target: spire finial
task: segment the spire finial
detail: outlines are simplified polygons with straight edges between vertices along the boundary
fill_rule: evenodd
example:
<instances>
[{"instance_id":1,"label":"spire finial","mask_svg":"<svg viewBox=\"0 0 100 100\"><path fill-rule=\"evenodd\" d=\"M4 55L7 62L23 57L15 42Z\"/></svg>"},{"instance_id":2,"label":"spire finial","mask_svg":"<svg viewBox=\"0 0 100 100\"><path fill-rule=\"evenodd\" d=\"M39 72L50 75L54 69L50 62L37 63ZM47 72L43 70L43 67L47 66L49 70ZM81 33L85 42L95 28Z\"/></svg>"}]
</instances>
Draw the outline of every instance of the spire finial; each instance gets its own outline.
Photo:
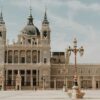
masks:
<instances>
[{"instance_id":1,"label":"spire finial","mask_svg":"<svg viewBox=\"0 0 100 100\"><path fill-rule=\"evenodd\" d=\"M0 18L0 24L5 24L4 20L3 19L2 8L1 6Z\"/></svg>"},{"instance_id":2,"label":"spire finial","mask_svg":"<svg viewBox=\"0 0 100 100\"><path fill-rule=\"evenodd\" d=\"M28 20L28 25L33 25L33 20L32 13L31 0L30 1L30 8L29 6L30 10L30 14Z\"/></svg>"},{"instance_id":3,"label":"spire finial","mask_svg":"<svg viewBox=\"0 0 100 100\"><path fill-rule=\"evenodd\" d=\"M47 19L47 6L45 4L45 12L44 19L48 20Z\"/></svg>"},{"instance_id":4,"label":"spire finial","mask_svg":"<svg viewBox=\"0 0 100 100\"><path fill-rule=\"evenodd\" d=\"M43 24L49 24L49 23L47 19L47 7L45 5L45 10L44 17Z\"/></svg>"},{"instance_id":5,"label":"spire finial","mask_svg":"<svg viewBox=\"0 0 100 100\"><path fill-rule=\"evenodd\" d=\"M0 18L3 18L2 11L2 5L1 7Z\"/></svg>"},{"instance_id":6,"label":"spire finial","mask_svg":"<svg viewBox=\"0 0 100 100\"><path fill-rule=\"evenodd\" d=\"M2 15L2 9L0 13L0 18L4 17Z\"/></svg>"},{"instance_id":7,"label":"spire finial","mask_svg":"<svg viewBox=\"0 0 100 100\"><path fill-rule=\"evenodd\" d=\"M31 0L30 1L30 17L32 14L32 9L31 4Z\"/></svg>"}]
</instances>

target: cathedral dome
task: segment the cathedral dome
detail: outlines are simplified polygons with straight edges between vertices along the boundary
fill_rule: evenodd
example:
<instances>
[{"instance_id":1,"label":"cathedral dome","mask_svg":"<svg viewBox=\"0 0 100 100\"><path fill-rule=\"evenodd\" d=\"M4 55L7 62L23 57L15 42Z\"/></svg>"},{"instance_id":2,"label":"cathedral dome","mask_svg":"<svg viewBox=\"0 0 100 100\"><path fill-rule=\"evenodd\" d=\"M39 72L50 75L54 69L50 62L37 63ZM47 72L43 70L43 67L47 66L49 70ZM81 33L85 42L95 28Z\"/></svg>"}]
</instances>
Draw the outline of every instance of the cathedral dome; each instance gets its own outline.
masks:
<instances>
[{"instance_id":1,"label":"cathedral dome","mask_svg":"<svg viewBox=\"0 0 100 100\"><path fill-rule=\"evenodd\" d=\"M29 35L35 35L40 36L40 34L39 30L33 23L33 18L31 14L28 19L28 23L27 24L22 31L22 33Z\"/></svg>"},{"instance_id":2,"label":"cathedral dome","mask_svg":"<svg viewBox=\"0 0 100 100\"><path fill-rule=\"evenodd\" d=\"M40 33L39 31L38 28L33 25L26 25L22 31L24 34L31 35L38 35L39 37Z\"/></svg>"}]
</instances>

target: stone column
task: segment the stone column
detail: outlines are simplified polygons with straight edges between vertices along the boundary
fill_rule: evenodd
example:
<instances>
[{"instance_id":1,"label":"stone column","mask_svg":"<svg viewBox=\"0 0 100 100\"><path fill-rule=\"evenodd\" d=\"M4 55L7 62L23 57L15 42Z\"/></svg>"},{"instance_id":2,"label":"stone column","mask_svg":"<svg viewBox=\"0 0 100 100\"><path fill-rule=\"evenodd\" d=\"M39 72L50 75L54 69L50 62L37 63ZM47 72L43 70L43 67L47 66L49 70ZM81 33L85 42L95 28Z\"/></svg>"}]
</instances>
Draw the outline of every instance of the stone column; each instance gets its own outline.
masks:
<instances>
[{"instance_id":1,"label":"stone column","mask_svg":"<svg viewBox=\"0 0 100 100\"><path fill-rule=\"evenodd\" d=\"M14 50L12 50L12 64L14 64Z\"/></svg>"},{"instance_id":2,"label":"stone column","mask_svg":"<svg viewBox=\"0 0 100 100\"><path fill-rule=\"evenodd\" d=\"M96 89L96 83L95 76L93 76L92 79L92 89Z\"/></svg>"},{"instance_id":3,"label":"stone column","mask_svg":"<svg viewBox=\"0 0 100 100\"><path fill-rule=\"evenodd\" d=\"M13 87L14 79L14 71L12 69L12 85Z\"/></svg>"},{"instance_id":4,"label":"stone column","mask_svg":"<svg viewBox=\"0 0 100 100\"><path fill-rule=\"evenodd\" d=\"M6 63L8 63L8 51L7 49L7 54Z\"/></svg>"},{"instance_id":5,"label":"stone column","mask_svg":"<svg viewBox=\"0 0 100 100\"><path fill-rule=\"evenodd\" d=\"M31 71L31 88L33 88L33 82L32 73L32 69Z\"/></svg>"},{"instance_id":6,"label":"stone column","mask_svg":"<svg viewBox=\"0 0 100 100\"><path fill-rule=\"evenodd\" d=\"M0 82L1 90L4 90L4 77L3 73L0 72Z\"/></svg>"},{"instance_id":7,"label":"stone column","mask_svg":"<svg viewBox=\"0 0 100 100\"><path fill-rule=\"evenodd\" d=\"M20 62L20 50L18 50L18 65Z\"/></svg>"},{"instance_id":8,"label":"stone column","mask_svg":"<svg viewBox=\"0 0 100 100\"><path fill-rule=\"evenodd\" d=\"M38 49L37 51L37 65L38 63Z\"/></svg>"},{"instance_id":9,"label":"stone column","mask_svg":"<svg viewBox=\"0 0 100 100\"><path fill-rule=\"evenodd\" d=\"M24 85L26 85L27 80L26 75L27 77L26 68L25 70L25 76L24 74L25 80Z\"/></svg>"},{"instance_id":10,"label":"stone column","mask_svg":"<svg viewBox=\"0 0 100 100\"><path fill-rule=\"evenodd\" d=\"M40 49L40 63L42 63L42 51Z\"/></svg>"},{"instance_id":11,"label":"stone column","mask_svg":"<svg viewBox=\"0 0 100 100\"><path fill-rule=\"evenodd\" d=\"M78 87L81 88L80 76L77 77Z\"/></svg>"},{"instance_id":12,"label":"stone column","mask_svg":"<svg viewBox=\"0 0 100 100\"><path fill-rule=\"evenodd\" d=\"M40 50L38 50L38 63L40 63Z\"/></svg>"},{"instance_id":13,"label":"stone column","mask_svg":"<svg viewBox=\"0 0 100 100\"><path fill-rule=\"evenodd\" d=\"M54 88L56 91L56 79L54 79Z\"/></svg>"},{"instance_id":14,"label":"stone column","mask_svg":"<svg viewBox=\"0 0 100 100\"><path fill-rule=\"evenodd\" d=\"M65 80L66 84L65 82L66 86L66 90L64 91L67 91L68 87L67 80L67 76L66 78L66 82Z\"/></svg>"},{"instance_id":15,"label":"stone column","mask_svg":"<svg viewBox=\"0 0 100 100\"><path fill-rule=\"evenodd\" d=\"M31 64L32 62L32 49L31 51Z\"/></svg>"},{"instance_id":16,"label":"stone column","mask_svg":"<svg viewBox=\"0 0 100 100\"><path fill-rule=\"evenodd\" d=\"M36 84L38 87L38 70L36 70Z\"/></svg>"},{"instance_id":17,"label":"stone column","mask_svg":"<svg viewBox=\"0 0 100 100\"><path fill-rule=\"evenodd\" d=\"M4 88L5 84L4 81L5 83L5 78L3 74L3 76L2 79L3 77L2 84L2 90L5 90L5 86Z\"/></svg>"},{"instance_id":18,"label":"stone column","mask_svg":"<svg viewBox=\"0 0 100 100\"><path fill-rule=\"evenodd\" d=\"M8 70L6 70L6 81L5 85L7 86L8 74Z\"/></svg>"},{"instance_id":19,"label":"stone column","mask_svg":"<svg viewBox=\"0 0 100 100\"><path fill-rule=\"evenodd\" d=\"M40 77L39 68L38 71L38 86L40 86Z\"/></svg>"},{"instance_id":20,"label":"stone column","mask_svg":"<svg viewBox=\"0 0 100 100\"><path fill-rule=\"evenodd\" d=\"M37 40L37 47L38 45L38 38Z\"/></svg>"},{"instance_id":21,"label":"stone column","mask_svg":"<svg viewBox=\"0 0 100 100\"><path fill-rule=\"evenodd\" d=\"M33 39L31 37L31 47L33 44Z\"/></svg>"},{"instance_id":22,"label":"stone column","mask_svg":"<svg viewBox=\"0 0 100 100\"><path fill-rule=\"evenodd\" d=\"M26 60L26 53L27 53L25 49L25 63L27 63Z\"/></svg>"},{"instance_id":23,"label":"stone column","mask_svg":"<svg viewBox=\"0 0 100 100\"><path fill-rule=\"evenodd\" d=\"M43 91L45 88L45 80L43 76Z\"/></svg>"}]
</instances>

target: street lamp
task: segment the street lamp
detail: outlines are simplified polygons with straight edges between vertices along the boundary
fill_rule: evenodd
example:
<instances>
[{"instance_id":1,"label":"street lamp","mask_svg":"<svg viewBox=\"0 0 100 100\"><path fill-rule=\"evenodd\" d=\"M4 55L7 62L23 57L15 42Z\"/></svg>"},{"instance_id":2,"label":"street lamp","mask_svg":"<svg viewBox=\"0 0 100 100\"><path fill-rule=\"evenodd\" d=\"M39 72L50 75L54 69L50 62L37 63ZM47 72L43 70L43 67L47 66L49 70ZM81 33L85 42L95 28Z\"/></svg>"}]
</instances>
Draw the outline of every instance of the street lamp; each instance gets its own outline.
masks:
<instances>
[{"instance_id":1,"label":"street lamp","mask_svg":"<svg viewBox=\"0 0 100 100\"><path fill-rule=\"evenodd\" d=\"M80 95L78 96L83 95L79 93L81 93L78 86L77 77L78 77L77 72L77 54L79 51L80 55L81 56L82 56L84 52L83 46L82 46L79 48L77 48L77 42L76 37L73 42L74 46L73 44L73 48L72 49L69 45L69 49L68 47L67 51L70 57L71 53L72 52L73 52L75 56L75 60L74 58L75 62L74 74L73 87L72 87L74 91L75 89L74 93L73 95L73 93L72 92L72 97L74 95L74 97L77 98L77 97L75 94L78 94ZM77 91L78 89L78 93ZM75 96L76 96L76 97L75 97Z\"/></svg>"}]
</instances>

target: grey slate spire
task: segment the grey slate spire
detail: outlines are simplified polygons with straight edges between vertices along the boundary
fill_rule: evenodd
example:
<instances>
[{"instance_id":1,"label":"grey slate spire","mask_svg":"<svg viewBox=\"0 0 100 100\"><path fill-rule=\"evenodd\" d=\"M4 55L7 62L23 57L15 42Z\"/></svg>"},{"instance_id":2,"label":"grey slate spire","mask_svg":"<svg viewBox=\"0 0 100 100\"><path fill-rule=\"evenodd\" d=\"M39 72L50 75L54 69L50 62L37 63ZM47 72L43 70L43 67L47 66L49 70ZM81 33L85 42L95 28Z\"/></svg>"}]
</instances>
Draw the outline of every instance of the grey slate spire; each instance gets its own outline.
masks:
<instances>
[{"instance_id":1,"label":"grey slate spire","mask_svg":"<svg viewBox=\"0 0 100 100\"><path fill-rule=\"evenodd\" d=\"M47 13L45 8L44 18L42 24L49 24L47 17Z\"/></svg>"},{"instance_id":2,"label":"grey slate spire","mask_svg":"<svg viewBox=\"0 0 100 100\"><path fill-rule=\"evenodd\" d=\"M5 24L4 20L3 19L3 15L1 10L0 15L0 24Z\"/></svg>"},{"instance_id":3,"label":"grey slate spire","mask_svg":"<svg viewBox=\"0 0 100 100\"><path fill-rule=\"evenodd\" d=\"M30 3L30 14L28 20L28 25L33 25L33 21L32 12L32 8Z\"/></svg>"}]
</instances>

